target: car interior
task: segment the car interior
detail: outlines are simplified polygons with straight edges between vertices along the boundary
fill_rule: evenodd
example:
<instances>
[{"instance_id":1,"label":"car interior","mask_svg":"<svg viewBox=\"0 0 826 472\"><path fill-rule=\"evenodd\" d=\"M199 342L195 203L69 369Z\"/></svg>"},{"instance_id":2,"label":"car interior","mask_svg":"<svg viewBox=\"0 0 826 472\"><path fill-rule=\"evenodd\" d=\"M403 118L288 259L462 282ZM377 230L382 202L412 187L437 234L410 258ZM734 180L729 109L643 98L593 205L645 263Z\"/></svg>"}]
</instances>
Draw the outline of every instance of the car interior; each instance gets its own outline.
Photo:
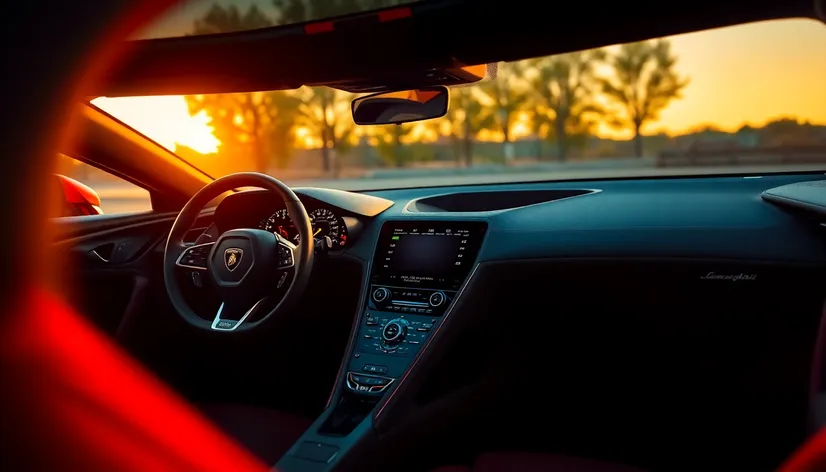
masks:
<instances>
[{"instance_id":1,"label":"car interior","mask_svg":"<svg viewBox=\"0 0 826 472\"><path fill-rule=\"evenodd\" d=\"M92 325L268 467L282 472L368 470L429 471L621 471L776 470L826 423L826 326L823 322L826 293L826 171L634 177L430 186L354 191L317 187L290 187L274 176L249 171L213 178L85 99L68 109L76 134L58 151L148 190L152 211L101 215L94 191L66 177L59 181L65 205L60 217L49 219L50 242L66 302ZM128 53L113 56L86 97L253 91L325 85L352 92L376 94L375 108L363 107L364 121L415 121L446 112L446 98L422 112L413 104L381 99L384 93L408 89L436 91L480 80L467 67L763 20L798 17L826 21L824 1L662 4L617 26L608 19L634 4L604 5L599 16L576 15L547 29L547 4L452 1L421 1L403 7L359 12L341 18L205 37L131 40ZM248 50L293 50L295 56L263 65L237 53L240 44ZM347 54L352 44L370 44L374 54ZM572 4L565 8L586 12L594 5ZM324 62L299 60L322 51ZM390 54L389 42L404 52Z\"/></svg>"}]
</instances>

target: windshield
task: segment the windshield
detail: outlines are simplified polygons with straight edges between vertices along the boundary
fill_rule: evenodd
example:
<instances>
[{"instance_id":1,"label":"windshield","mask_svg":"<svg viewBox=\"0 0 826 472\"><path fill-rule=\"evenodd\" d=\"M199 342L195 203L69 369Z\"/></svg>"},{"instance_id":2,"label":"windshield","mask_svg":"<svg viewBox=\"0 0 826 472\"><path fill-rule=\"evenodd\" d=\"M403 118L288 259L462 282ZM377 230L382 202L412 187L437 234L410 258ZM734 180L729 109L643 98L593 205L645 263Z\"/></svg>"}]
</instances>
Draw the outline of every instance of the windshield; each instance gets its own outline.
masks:
<instances>
[{"instance_id":1,"label":"windshield","mask_svg":"<svg viewBox=\"0 0 826 472\"><path fill-rule=\"evenodd\" d=\"M460 184L667 175L767 172L826 169L826 26L811 20L782 20L740 26L499 65L497 78L468 87L451 89L450 110L444 118L396 126L356 126L349 113L354 95L328 88L304 88L293 91L163 97L99 98L92 102L216 178L232 172L255 170L273 175L289 184L358 190Z\"/></svg>"}]
</instances>

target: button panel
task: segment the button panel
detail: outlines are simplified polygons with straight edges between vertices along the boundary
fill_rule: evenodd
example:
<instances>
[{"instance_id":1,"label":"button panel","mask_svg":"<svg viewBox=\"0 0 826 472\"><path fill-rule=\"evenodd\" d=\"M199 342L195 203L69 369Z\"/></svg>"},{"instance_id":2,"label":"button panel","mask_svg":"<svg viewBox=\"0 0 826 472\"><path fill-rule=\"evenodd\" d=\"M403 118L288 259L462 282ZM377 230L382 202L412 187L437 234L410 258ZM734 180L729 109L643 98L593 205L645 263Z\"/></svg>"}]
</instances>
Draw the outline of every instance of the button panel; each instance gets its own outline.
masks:
<instances>
[{"instance_id":1,"label":"button panel","mask_svg":"<svg viewBox=\"0 0 826 472\"><path fill-rule=\"evenodd\" d=\"M379 311L368 310L362 316L358 332L358 337L346 376L346 386L351 391L363 394L381 394L398 378L405 372L413 358L425 344L440 320L440 317L414 314L404 315Z\"/></svg>"},{"instance_id":2,"label":"button panel","mask_svg":"<svg viewBox=\"0 0 826 472\"><path fill-rule=\"evenodd\" d=\"M456 295L457 291L446 290L403 288L388 286L370 285L370 296L368 300L368 309L377 311L390 312L402 314L411 314L437 316L443 315Z\"/></svg>"},{"instance_id":3,"label":"button panel","mask_svg":"<svg viewBox=\"0 0 826 472\"><path fill-rule=\"evenodd\" d=\"M375 365L367 364L362 367L362 371L365 372L377 374L383 374L387 373L387 367L385 366L381 366Z\"/></svg>"},{"instance_id":4,"label":"button panel","mask_svg":"<svg viewBox=\"0 0 826 472\"><path fill-rule=\"evenodd\" d=\"M368 394L379 394L384 392L396 379L375 375L369 375L352 372L348 372L347 379L347 385L350 390L361 393Z\"/></svg>"},{"instance_id":5,"label":"button panel","mask_svg":"<svg viewBox=\"0 0 826 472\"><path fill-rule=\"evenodd\" d=\"M360 328L357 352L388 355L398 357L414 358L440 319L436 317L416 314L400 315L393 313L367 311L364 316ZM403 338L398 342L387 342L388 336L394 340L399 332L399 320L406 325Z\"/></svg>"},{"instance_id":6,"label":"button panel","mask_svg":"<svg viewBox=\"0 0 826 472\"><path fill-rule=\"evenodd\" d=\"M282 244L279 244L277 248L277 258L279 267L290 267L294 264L293 255L293 251L289 248Z\"/></svg>"},{"instance_id":7,"label":"button panel","mask_svg":"<svg viewBox=\"0 0 826 472\"><path fill-rule=\"evenodd\" d=\"M206 270L207 266L207 260L214 243L207 243L186 248L176 262L177 265L182 267L194 269Z\"/></svg>"}]
</instances>

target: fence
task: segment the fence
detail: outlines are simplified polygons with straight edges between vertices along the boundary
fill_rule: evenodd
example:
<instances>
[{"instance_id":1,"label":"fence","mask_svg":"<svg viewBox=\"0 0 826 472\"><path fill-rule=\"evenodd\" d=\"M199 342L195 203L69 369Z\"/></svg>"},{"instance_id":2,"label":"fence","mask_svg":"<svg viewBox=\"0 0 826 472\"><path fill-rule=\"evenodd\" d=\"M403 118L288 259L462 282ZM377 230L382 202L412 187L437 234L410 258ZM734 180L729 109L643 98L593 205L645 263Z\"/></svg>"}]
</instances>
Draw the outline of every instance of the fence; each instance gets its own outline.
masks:
<instances>
[{"instance_id":1,"label":"fence","mask_svg":"<svg viewBox=\"0 0 826 472\"><path fill-rule=\"evenodd\" d=\"M729 144L718 146L695 146L680 150L664 150L657 155L656 165L660 167L724 166L763 165L804 164L826 163L826 145L793 145L747 148Z\"/></svg>"}]
</instances>

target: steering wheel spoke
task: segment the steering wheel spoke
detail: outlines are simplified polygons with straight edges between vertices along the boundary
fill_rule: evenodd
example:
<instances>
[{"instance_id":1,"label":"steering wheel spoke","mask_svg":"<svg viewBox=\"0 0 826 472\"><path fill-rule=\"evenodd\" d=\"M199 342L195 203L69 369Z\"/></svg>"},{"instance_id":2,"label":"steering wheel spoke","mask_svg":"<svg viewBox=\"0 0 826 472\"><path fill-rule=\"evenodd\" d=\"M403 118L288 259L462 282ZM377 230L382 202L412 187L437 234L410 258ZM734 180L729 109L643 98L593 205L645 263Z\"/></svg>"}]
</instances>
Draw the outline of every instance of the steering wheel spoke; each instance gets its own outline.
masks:
<instances>
[{"instance_id":1,"label":"steering wheel spoke","mask_svg":"<svg viewBox=\"0 0 826 472\"><path fill-rule=\"evenodd\" d=\"M251 315L255 312L257 308L263 304L266 298L262 298L249 307L239 301L230 300L223 302L220 306L212 323L211 328L217 331L235 331Z\"/></svg>"},{"instance_id":2,"label":"steering wheel spoke","mask_svg":"<svg viewBox=\"0 0 826 472\"><path fill-rule=\"evenodd\" d=\"M207 271L207 261L211 250L215 243L213 242L209 242L207 243L185 247L176 261L176 266L188 269Z\"/></svg>"}]
</instances>

